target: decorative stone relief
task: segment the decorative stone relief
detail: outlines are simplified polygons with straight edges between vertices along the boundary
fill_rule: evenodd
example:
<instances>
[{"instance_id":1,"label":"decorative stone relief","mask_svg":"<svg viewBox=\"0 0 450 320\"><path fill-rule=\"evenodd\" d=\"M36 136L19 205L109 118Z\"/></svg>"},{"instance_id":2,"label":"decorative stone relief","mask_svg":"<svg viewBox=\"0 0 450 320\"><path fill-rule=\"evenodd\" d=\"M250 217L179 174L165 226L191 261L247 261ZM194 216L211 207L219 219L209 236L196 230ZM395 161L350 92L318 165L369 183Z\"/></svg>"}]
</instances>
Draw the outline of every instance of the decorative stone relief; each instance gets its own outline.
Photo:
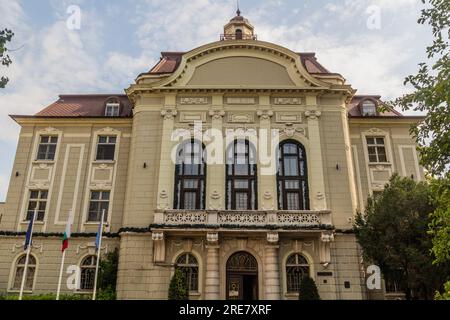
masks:
<instances>
[{"instance_id":1,"label":"decorative stone relief","mask_svg":"<svg viewBox=\"0 0 450 320\"><path fill-rule=\"evenodd\" d=\"M267 242L273 244L274 244L278 243L279 239L279 235L278 232L268 232L267 235Z\"/></svg>"},{"instance_id":2,"label":"decorative stone relief","mask_svg":"<svg viewBox=\"0 0 450 320\"><path fill-rule=\"evenodd\" d=\"M228 114L228 122L235 123L253 123L254 121L254 117L253 113L237 113L231 112L229 113Z\"/></svg>"},{"instance_id":3,"label":"decorative stone relief","mask_svg":"<svg viewBox=\"0 0 450 320\"><path fill-rule=\"evenodd\" d=\"M322 192L318 191L316 195L316 197L319 201L320 200L324 199L325 196L324 195Z\"/></svg>"},{"instance_id":4,"label":"decorative stone relief","mask_svg":"<svg viewBox=\"0 0 450 320\"><path fill-rule=\"evenodd\" d=\"M154 262L164 262L165 260L165 244L164 233L161 231L154 231L153 233L152 231L153 249L153 258Z\"/></svg>"},{"instance_id":5,"label":"decorative stone relief","mask_svg":"<svg viewBox=\"0 0 450 320\"><path fill-rule=\"evenodd\" d=\"M269 120L273 115L275 113L271 110L259 110L258 109L257 114L260 118L264 120Z\"/></svg>"},{"instance_id":6,"label":"decorative stone relief","mask_svg":"<svg viewBox=\"0 0 450 320\"><path fill-rule=\"evenodd\" d=\"M266 222L266 214L263 212L252 212L247 211L239 212L240 211L234 212L229 212L226 211L218 213L218 219L219 223L224 224L258 224Z\"/></svg>"},{"instance_id":7,"label":"decorative stone relief","mask_svg":"<svg viewBox=\"0 0 450 320\"><path fill-rule=\"evenodd\" d=\"M293 225L312 226L317 225L315 226L320 225L320 219L317 214L313 213L295 212L279 212L277 215L277 219L279 224Z\"/></svg>"},{"instance_id":8,"label":"decorative stone relief","mask_svg":"<svg viewBox=\"0 0 450 320\"><path fill-rule=\"evenodd\" d=\"M264 198L264 199L268 200L272 199L272 195L270 191L265 191L263 196Z\"/></svg>"},{"instance_id":9,"label":"decorative stone relief","mask_svg":"<svg viewBox=\"0 0 450 320\"><path fill-rule=\"evenodd\" d=\"M256 103L256 99L253 97L230 97L226 98L226 103L229 104L239 104L241 105L254 104Z\"/></svg>"},{"instance_id":10,"label":"decorative stone relief","mask_svg":"<svg viewBox=\"0 0 450 320\"><path fill-rule=\"evenodd\" d=\"M167 197L167 192L164 190L163 189L160 193L160 198L162 199L166 199Z\"/></svg>"},{"instance_id":11,"label":"decorative stone relief","mask_svg":"<svg viewBox=\"0 0 450 320\"><path fill-rule=\"evenodd\" d=\"M281 131L281 135L287 136L287 137L291 138L296 134L298 133L304 135L304 133L305 129L303 127L295 126L291 123L287 123Z\"/></svg>"},{"instance_id":12,"label":"decorative stone relief","mask_svg":"<svg viewBox=\"0 0 450 320\"><path fill-rule=\"evenodd\" d=\"M218 233L216 232L208 232L206 236L207 242L209 244L217 244L219 239Z\"/></svg>"},{"instance_id":13,"label":"decorative stone relief","mask_svg":"<svg viewBox=\"0 0 450 320\"><path fill-rule=\"evenodd\" d=\"M180 120L178 120L182 123L188 123L195 121L200 121L205 122L206 120L206 113L204 112L186 112L182 111L181 113L180 111Z\"/></svg>"},{"instance_id":14,"label":"decorative stone relief","mask_svg":"<svg viewBox=\"0 0 450 320\"><path fill-rule=\"evenodd\" d=\"M170 212L170 211L165 213L164 222L170 224L203 224L207 222L207 214L206 212L198 211L178 211Z\"/></svg>"},{"instance_id":15,"label":"decorative stone relief","mask_svg":"<svg viewBox=\"0 0 450 320\"><path fill-rule=\"evenodd\" d=\"M216 190L215 189L211 195L211 199L215 200L219 200L221 196L220 197L220 193Z\"/></svg>"},{"instance_id":16,"label":"decorative stone relief","mask_svg":"<svg viewBox=\"0 0 450 320\"><path fill-rule=\"evenodd\" d=\"M308 110L306 111L305 112L305 117L311 120L316 120L321 116L321 112L317 110L313 111Z\"/></svg>"},{"instance_id":17,"label":"decorative stone relief","mask_svg":"<svg viewBox=\"0 0 450 320\"><path fill-rule=\"evenodd\" d=\"M214 120L218 120L222 119L225 114L226 113L222 110L211 110L210 109L209 114L212 118Z\"/></svg>"},{"instance_id":18,"label":"decorative stone relief","mask_svg":"<svg viewBox=\"0 0 450 320\"><path fill-rule=\"evenodd\" d=\"M276 97L278 98L274 98L274 104L277 105L298 105L302 104L302 99L299 97Z\"/></svg>"},{"instance_id":19,"label":"decorative stone relief","mask_svg":"<svg viewBox=\"0 0 450 320\"><path fill-rule=\"evenodd\" d=\"M208 98L206 97L181 97L180 100L180 104L185 105L201 105L208 104Z\"/></svg>"},{"instance_id":20,"label":"decorative stone relief","mask_svg":"<svg viewBox=\"0 0 450 320\"><path fill-rule=\"evenodd\" d=\"M320 263L325 267L329 266L328 265L331 261L331 255L330 242L334 241L334 234L331 232L322 232L319 245L319 249Z\"/></svg>"},{"instance_id":21,"label":"decorative stone relief","mask_svg":"<svg viewBox=\"0 0 450 320\"><path fill-rule=\"evenodd\" d=\"M164 118L164 120L170 120L174 119L174 118L177 114L177 110L175 109L163 109L162 111L161 109L161 114Z\"/></svg>"},{"instance_id":22,"label":"decorative stone relief","mask_svg":"<svg viewBox=\"0 0 450 320\"><path fill-rule=\"evenodd\" d=\"M297 112L277 112L276 115L276 122L279 123L300 123L302 122L302 118L301 113Z\"/></svg>"}]
</instances>

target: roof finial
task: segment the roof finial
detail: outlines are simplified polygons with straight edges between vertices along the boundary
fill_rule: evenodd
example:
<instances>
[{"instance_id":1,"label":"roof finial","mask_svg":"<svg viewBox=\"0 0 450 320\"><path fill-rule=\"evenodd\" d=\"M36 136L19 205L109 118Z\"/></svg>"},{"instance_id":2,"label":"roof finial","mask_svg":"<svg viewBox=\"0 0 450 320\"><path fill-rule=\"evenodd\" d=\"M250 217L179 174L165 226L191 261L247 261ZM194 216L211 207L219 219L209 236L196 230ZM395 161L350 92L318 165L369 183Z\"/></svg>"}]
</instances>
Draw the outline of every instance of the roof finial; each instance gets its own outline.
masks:
<instances>
[{"instance_id":1,"label":"roof finial","mask_svg":"<svg viewBox=\"0 0 450 320\"><path fill-rule=\"evenodd\" d=\"M239 0L237 0L237 11L236 12L237 16L240 16L241 12L239 6Z\"/></svg>"}]
</instances>

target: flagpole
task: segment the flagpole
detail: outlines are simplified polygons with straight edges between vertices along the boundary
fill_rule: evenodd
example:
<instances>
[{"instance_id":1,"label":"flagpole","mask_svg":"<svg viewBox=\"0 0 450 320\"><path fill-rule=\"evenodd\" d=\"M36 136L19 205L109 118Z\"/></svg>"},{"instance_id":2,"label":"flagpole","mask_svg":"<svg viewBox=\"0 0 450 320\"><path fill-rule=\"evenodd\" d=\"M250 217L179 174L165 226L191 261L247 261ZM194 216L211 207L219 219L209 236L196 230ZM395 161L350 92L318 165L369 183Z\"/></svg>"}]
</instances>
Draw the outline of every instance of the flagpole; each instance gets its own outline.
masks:
<instances>
[{"instance_id":1,"label":"flagpole","mask_svg":"<svg viewBox=\"0 0 450 320\"><path fill-rule=\"evenodd\" d=\"M63 271L66 253L66 249L63 249L62 257L61 262L59 277L57 291L56 300L59 300L62 280ZM69 219L68 223L71 225L73 222L73 212L71 208L69 214Z\"/></svg>"},{"instance_id":2,"label":"flagpole","mask_svg":"<svg viewBox=\"0 0 450 320\"><path fill-rule=\"evenodd\" d=\"M61 264L60 269L59 277L57 291L56 300L59 300L61 286L63 271L64 264L66 252L66 250L64 250L62 254Z\"/></svg>"},{"instance_id":3,"label":"flagpole","mask_svg":"<svg viewBox=\"0 0 450 320\"><path fill-rule=\"evenodd\" d=\"M103 209L102 212L101 220L100 225L100 229L98 245L97 252L97 256L96 265L94 282L93 295L92 300L96 300L97 287L98 273L100 257L101 245L102 241L103 225L104 217L105 213L105 209Z\"/></svg>"},{"instance_id":4,"label":"flagpole","mask_svg":"<svg viewBox=\"0 0 450 320\"><path fill-rule=\"evenodd\" d=\"M36 207L33 214L31 227L30 238L27 249L26 256L25 264L23 273L22 278L20 291L19 296L19 300L22 300L24 287L26 279L27 272L29 260L29 256L31 251L32 243L32 238L34 225L35 219L37 215L37 207Z\"/></svg>"}]
</instances>

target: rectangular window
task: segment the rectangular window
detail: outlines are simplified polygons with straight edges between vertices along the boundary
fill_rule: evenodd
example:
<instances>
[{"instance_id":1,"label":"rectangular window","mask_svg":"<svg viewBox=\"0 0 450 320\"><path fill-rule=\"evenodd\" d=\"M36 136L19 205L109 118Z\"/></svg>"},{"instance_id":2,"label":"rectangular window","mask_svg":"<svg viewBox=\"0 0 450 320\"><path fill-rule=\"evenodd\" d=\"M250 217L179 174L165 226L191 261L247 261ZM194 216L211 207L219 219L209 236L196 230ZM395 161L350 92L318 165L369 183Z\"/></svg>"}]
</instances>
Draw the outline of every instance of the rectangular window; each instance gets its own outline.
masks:
<instances>
[{"instance_id":1,"label":"rectangular window","mask_svg":"<svg viewBox=\"0 0 450 320\"><path fill-rule=\"evenodd\" d=\"M54 161L56 149L58 138L57 136L41 136L40 138L37 157L37 160L49 160Z\"/></svg>"},{"instance_id":2,"label":"rectangular window","mask_svg":"<svg viewBox=\"0 0 450 320\"><path fill-rule=\"evenodd\" d=\"M115 149L116 143L116 136L99 136L98 139L97 151L96 160L114 160Z\"/></svg>"},{"instance_id":3,"label":"rectangular window","mask_svg":"<svg viewBox=\"0 0 450 320\"><path fill-rule=\"evenodd\" d=\"M37 214L36 221L43 221L45 213L48 194L48 190L30 190L29 200L28 205L26 220L27 221L31 220L35 211L36 208L37 210Z\"/></svg>"},{"instance_id":4,"label":"rectangular window","mask_svg":"<svg viewBox=\"0 0 450 320\"><path fill-rule=\"evenodd\" d=\"M246 192L236 192L235 195L235 202L236 210L248 210L248 193Z\"/></svg>"},{"instance_id":5,"label":"rectangular window","mask_svg":"<svg viewBox=\"0 0 450 320\"><path fill-rule=\"evenodd\" d=\"M119 103L107 103L106 105L105 112L105 116L110 117L115 117L119 116L119 111L120 107Z\"/></svg>"},{"instance_id":6,"label":"rectangular window","mask_svg":"<svg viewBox=\"0 0 450 320\"><path fill-rule=\"evenodd\" d=\"M368 150L369 162L374 163L382 163L387 162L387 158L386 154L384 138L382 137L368 137L366 138Z\"/></svg>"},{"instance_id":7,"label":"rectangular window","mask_svg":"<svg viewBox=\"0 0 450 320\"><path fill-rule=\"evenodd\" d=\"M107 220L108 212L109 205L110 191L91 191L91 195L90 200L88 218L88 222L101 222L102 211L105 210L104 222L108 221Z\"/></svg>"}]
</instances>

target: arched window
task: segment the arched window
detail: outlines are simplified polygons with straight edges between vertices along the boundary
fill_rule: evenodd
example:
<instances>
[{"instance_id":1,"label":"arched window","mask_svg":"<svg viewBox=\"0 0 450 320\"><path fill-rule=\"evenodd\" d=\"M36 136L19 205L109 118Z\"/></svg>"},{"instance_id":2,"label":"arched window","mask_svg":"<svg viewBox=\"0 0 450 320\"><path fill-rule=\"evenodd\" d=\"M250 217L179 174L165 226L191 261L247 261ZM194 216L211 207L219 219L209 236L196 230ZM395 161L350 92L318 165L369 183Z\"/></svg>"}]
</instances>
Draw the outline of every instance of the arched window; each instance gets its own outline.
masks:
<instances>
[{"instance_id":1,"label":"arched window","mask_svg":"<svg viewBox=\"0 0 450 320\"><path fill-rule=\"evenodd\" d=\"M236 39L238 40L242 40L243 38L243 34L241 29L236 29L235 35L236 33Z\"/></svg>"},{"instance_id":2,"label":"arched window","mask_svg":"<svg viewBox=\"0 0 450 320\"><path fill-rule=\"evenodd\" d=\"M302 144L295 141L285 141L280 144L279 151L279 159L277 176L278 194L278 204L280 210L309 210L308 182L307 177L306 152Z\"/></svg>"},{"instance_id":3,"label":"arched window","mask_svg":"<svg viewBox=\"0 0 450 320\"><path fill-rule=\"evenodd\" d=\"M257 192L256 179L257 175L256 154L254 147L248 140L237 139L227 148L226 179L226 197L227 209L232 210L257 210Z\"/></svg>"},{"instance_id":4,"label":"arched window","mask_svg":"<svg viewBox=\"0 0 450 320\"><path fill-rule=\"evenodd\" d=\"M205 209L205 189L206 167L204 156L204 146L198 141L193 139L183 143L178 150L175 171L175 186L174 209L180 209L201 210Z\"/></svg>"},{"instance_id":5,"label":"arched window","mask_svg":"<svg viewBox=\"0 0 450 320\"><path fill-rule=\"evenodd\" d=\"M81 268L80 266L81 271L80 280L80 289L83 290L93 290L94 286L95 275L96 261L97 260L96 256L92 255L90 256L85 257L81 263Z\"/></svg>"},{"instance_id":6,"label":"arched window","mask_svg":"<svg viewBox=\"0 0 450 320\"><path fill-rule=\"evenodd\" d=\"M287 285L286 283L287 292L299 292L300 284L302 277L305 275L309 276L310 268L308 262L304 256L300 254L296 253L291 255L287 258L286 265L286 277Z\"/></svg>"},{"instance_id":7,"label":"arched window","mask_svg":"<svg viewBox=\"0 0 450 320\"><path fill-rule=\"evenodd\" d=\"M16 262L14 278L12 286L12 290L20 290L26 261L26 255L22 255L22 256L18 258ZM33 289L33 286L36 269L36 260L34 256L30 254L28 264L26 277L24 287L25 290L30 291Z\"/></svg>"},{"instance_id":8,"label":"arched window","mask_svg":"<svg viewBox=\"0 0 450 320\"><path fill-rule=\"evenodd\" d=\"M192 254L188 253L183 253L177 258L176 263L176 268L182 271L186 276L187 285L190 292L198 292L198 287L199 269L197 260Z\"/></svg>"}]
</instances>

